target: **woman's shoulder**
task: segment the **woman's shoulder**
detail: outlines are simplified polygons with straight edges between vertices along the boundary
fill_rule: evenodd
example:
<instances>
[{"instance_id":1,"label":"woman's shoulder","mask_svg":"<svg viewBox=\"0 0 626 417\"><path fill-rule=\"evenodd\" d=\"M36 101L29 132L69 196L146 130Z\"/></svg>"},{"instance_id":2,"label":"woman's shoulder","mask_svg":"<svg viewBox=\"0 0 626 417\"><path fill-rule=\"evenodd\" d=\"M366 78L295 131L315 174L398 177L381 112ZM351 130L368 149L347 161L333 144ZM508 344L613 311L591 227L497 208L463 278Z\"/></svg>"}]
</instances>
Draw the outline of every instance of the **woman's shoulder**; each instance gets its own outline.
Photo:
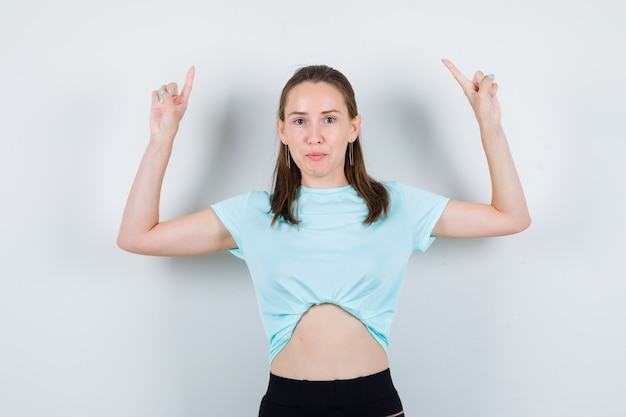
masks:
<instances>
[{"instance_id":1,"label":"woman's shoulder","mask_svg":"<svg viewBox=\"0 0 626 417\"><path fill-rule=\"evenodd\" d=\"M381 183L384 185L388 192L392 201L402 200L411 201L440 200L447 200L447 197L438 194L413 185L409 185L400 181L393 180L391 181L382 181Z\"/></svg>"},{"instance_id":2,"label":"woman's shoulder","mask_svg":"<svg viewBox=\"0 0 626 417\"><path fill-rule=\"evenodd\" d=\"M265 191L260 191L252 191L248 192L248 204L249 204L264 210L269 210L271 203L272 196L269 192Z\"/></svg>"},{"instance_id":3,"label":"woman's shoulder","mask_svg":"<svg viewBox=\"0 0 626 417\"><path fill-rule=\"evenodd\" d=\"M380 181L385 187L388 191L393 192L406 192L427 193L432 193L432 192L420 187L395 180L388 180L386 181Z\"/></svg>"},{"instance_id":4,"label":"woman's shoulder","mask_svg":"<svg viewBox=\"0 0 626 417\"><path fill-rule=\"evenodd\" d=\"M397 197L405 192L405 191L408 186L406 184L396 180L388 180L379 182L385 187L391 198Z\"/></svg>"},{"instance_id":5,"label":"woman's shoulder","mask_svg":"<svg viewBox=\"0 0 626 417\"><path fill-rule=\"evenodd\" d=\"M242 210L246 207L255 207L263 206L261 207L269 206L271 201L271 195L266 191L249 191L226 198L216 203L212 204L213 207L241 207Z\"/></svg>"}]
</instances>

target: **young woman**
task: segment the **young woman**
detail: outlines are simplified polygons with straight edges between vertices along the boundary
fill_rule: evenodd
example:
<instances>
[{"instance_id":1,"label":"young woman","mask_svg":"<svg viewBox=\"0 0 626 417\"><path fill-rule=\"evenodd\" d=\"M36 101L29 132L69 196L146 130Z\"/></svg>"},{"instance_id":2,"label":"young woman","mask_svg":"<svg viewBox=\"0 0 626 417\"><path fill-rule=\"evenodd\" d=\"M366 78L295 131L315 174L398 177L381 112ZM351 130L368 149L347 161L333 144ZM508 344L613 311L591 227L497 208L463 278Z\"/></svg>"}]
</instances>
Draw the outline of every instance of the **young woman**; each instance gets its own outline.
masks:
<instances>
[{"instance_id":1,"label":"young woman","mask_svg":"<svg viewBox=\"0 0 626 417\"><path fill-rule=\"evenodd\" d=\"M361 121L352 87L343 74L324 65L300 68L284 87L280 98L277 127L282 144L275 167L273 192L251 192L213 205L202 211L161 223L159 216L160 191L176 132L187 107L196 70L190 68L182 92L173 82L152 93L150 140L129 195L117 242L125 250L148 255L177 256L197 255L228 250L246 261L252 277L270 346L270 382L259 411L261 417L330 416L388 417L404 416L401 403L391 379L386 351L390 326L395 314L401 283L411 252L426 250L435 237L484 237L518 233L529 226L530 220L523 192L500 121L501 114L494 77L477 71L471 81L465 78L449 60L442 61L461 86L477 118L491 176L492 200L487 204L456 201L395 182L381 183L367 176L359 139Z\"/></svg>"}]
</instances>

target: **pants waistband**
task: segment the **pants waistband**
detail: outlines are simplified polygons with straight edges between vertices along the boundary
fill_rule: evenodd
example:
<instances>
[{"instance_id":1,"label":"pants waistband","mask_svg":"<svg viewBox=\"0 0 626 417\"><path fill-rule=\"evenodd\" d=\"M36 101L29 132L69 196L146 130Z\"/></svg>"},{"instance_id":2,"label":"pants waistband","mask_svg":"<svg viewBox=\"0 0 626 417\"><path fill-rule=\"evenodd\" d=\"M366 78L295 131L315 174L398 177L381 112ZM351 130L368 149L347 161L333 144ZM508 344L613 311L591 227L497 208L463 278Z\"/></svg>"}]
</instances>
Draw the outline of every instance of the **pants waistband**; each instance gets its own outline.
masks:
<instances>
[{"instance_id":1,"label":"pants waistband","mask_svg":"<svg viewBox=\"0 0 626 417\"><path fill-rule=\"evenodd\" d=\"M397 396L397 392L392 383L390 369L367 376L353 379L328 381L319 381L297 380L286 378L271 374L268 389L266 396L274 403L290 406L317 406L328 407L367 403L392 396Z\"/></svg>"}]
</instances>

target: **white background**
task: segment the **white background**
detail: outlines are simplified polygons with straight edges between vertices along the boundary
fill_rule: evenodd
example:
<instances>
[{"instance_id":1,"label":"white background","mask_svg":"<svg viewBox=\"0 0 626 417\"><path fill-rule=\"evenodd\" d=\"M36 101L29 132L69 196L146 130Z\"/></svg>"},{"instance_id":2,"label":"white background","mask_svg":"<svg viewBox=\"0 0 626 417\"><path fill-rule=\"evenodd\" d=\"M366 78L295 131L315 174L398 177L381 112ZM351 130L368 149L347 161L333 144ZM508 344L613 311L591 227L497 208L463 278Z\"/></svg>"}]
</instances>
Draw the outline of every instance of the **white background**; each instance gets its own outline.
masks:
<instances>
[{"instance_id":1,"label":"white background","mask_svg":"<svg viewBox=\"0 0 626 417\"><path fill-rule=\"evenodd\" d=\"M280 88L298 66L322 62L340 69L353 83L364 121L362 138L370 173L381 180L395 179L458 199L489 201L488 176L475 121L462 92L439 59L450 58L469 77L477 68L497 76L504 122L534 221L526 232L511 237L480 240L438 240L427 253L412 257L391 339L391 368L408 416L552 416L626 416L626 262L624 258L625 168L624 5L614 0L587 2L558 0L496 1L246 1L218 2L7 0L0 5L0 143L0 257L0 415L8 417L37 416L254 416L268 380L267 345L245 264L228 253L185 259L153 258L127 254L114 245L123 206L147 139L150 91L169 81L183 82L187 68L194 64L198 71L189 109L180 130L164 186L162 216L182 215L243 191L269 188L277 144L274 122Z\"/></svg>"}]
</instances>

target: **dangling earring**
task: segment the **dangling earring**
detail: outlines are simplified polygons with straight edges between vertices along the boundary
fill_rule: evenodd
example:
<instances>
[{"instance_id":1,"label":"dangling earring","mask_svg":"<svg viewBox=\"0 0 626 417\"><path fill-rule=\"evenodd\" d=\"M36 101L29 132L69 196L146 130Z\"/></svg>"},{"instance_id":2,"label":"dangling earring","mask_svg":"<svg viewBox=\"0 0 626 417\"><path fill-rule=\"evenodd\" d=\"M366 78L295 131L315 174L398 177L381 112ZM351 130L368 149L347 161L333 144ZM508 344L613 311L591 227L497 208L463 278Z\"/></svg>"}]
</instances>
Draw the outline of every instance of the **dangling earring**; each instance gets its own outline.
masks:
<instances>
[{"instance_id":1,"label":"dangling earring","mask_svg":"<svg viewBox=\"0 0 626 417\"><path fill-rule=\"evenodd\" d=\"M285 146L286 162L288 168L291 168L290 159L290 154L289 149L287 144L283 145Z\"/></svg>"},{"instance_id":2,"label":"dangling earring","mask_svg":"<svg viewBox=\"0 0 626 417\"><path fill-rule=\"evenodd\" d=\"M354 166L353 146L353 142L350 142L349 145L348 150L349 164L350 166Z\"/></svg>"}]
</instances>

